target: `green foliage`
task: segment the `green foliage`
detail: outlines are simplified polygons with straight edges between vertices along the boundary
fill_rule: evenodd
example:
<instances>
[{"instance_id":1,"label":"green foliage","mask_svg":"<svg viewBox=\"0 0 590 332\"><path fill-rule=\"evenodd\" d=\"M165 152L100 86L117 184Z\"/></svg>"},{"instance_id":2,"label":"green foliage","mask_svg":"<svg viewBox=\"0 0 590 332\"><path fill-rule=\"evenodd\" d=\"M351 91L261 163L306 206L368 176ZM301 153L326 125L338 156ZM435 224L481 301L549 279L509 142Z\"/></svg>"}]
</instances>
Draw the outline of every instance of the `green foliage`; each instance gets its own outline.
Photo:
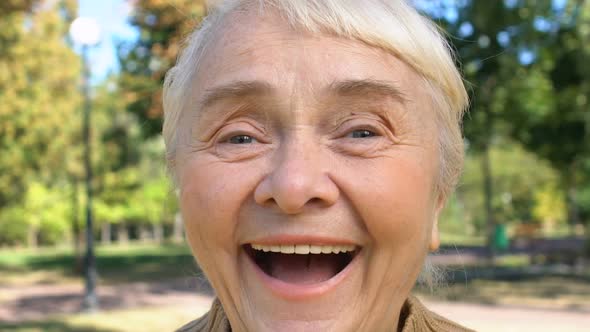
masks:
<instances>
[{"instance_id":1,"label":"green foliage","mask_svg":"<svg viewBox=\"0 0 590 332\"><path fill-rule=\"evenodd\" d=\"M0 160L0 207L20 202L26 190L28 178L35 177L50 179L54 177L56 171L65 169L61 166L66 158L65 154L74 128L64 126L64 119L75 118L76 110L79 100L77 86L80 69L78 58L65 42L69 21L68 13L72 12L75 1L53 1L31 6L31 1L10 1L0 7L3 12L0 22L0 99L2 106L0 110L0 149L2 153Z\"/></svg>"},{"instance_id":2,"label":"green foliage","mask_svg":"<svg viewBox=\"0 0 590 332\"><path fill-rule=\"evenodd\" d=\"M26 245L27 237L28 227L22 206L12 206L6 207L0 210L0 244L7 245Z\"/></svg>"},{"instance_id":3,"label":"green foliage","mask_svg":"<svg viewBox=\"0 0 590 332\"><path fill-rule=\"evenodd\" d=\"M69 196L64 192L60 192L59 188L49 188L38 182L33 182L29 184L25 198L23 216L30 228L38 231L41 242L48 244L55 244L61 241L67 240L69 222L71 218L70 210L68 202L63 199Z\"/></svg>"},{"instance_id":4,"label":"green foliage","mask_svg":"<svg viewBox=\"0 0 590 332\"><path fill-rule=\"evenodd\" d=\"M174 211L173 197L170 184L165 172L163 157L163 143L160 137L144 139L136 115L125 111L125 103L122 97L123 92L113 76L99 87L94 102L94 144L98 153L95 162L96 193L95 210L97 224L107 223L114 224L128 223L143 224L160 224L171 221Z\"/></svg>"},{"instance_id":5,"label":"green foliage","mask_svg":"<svg viewBox=\"0 0 590 332\"><path fill-rule=\"evenodd\" d=\"M75 139L77 128L64 119L75 119L79 102L78 83L80 68L78 58L67 44L65 39L72 16L76 9L76 1L36 1L11 0L0 3L0 105L0 150L3 154L0 158L0 244L13 244L36 243L38 239L43 243L53 243L66 239L64 235L67 228L69 206L67 202L67 193L59 187L58 181L68 176L68 167L62 167L71 158L69 146Z\"/></svg>"},{"instance_id":6,"label":"green foliage","mask_svg":"<svg viewBox=\"0 0 590 332\"><path fill-rule=\"evenodd\" d=\"M1 3L0 4L0 15L4 16L5 15L9 15L17 11L26 11L30 10L34 2L33 0L6 0Z\"/></svg>"},{"instance_id":7,"label":"green foliage","mask_svg":"<svg viewBox=\"0 0 590 332\"><path fill-rule=\"evenodd\" d=\"M559 184L559 177L556 171L533 154L524 150L516 142L504 141L495 145L491 152L491 160L494 171L494 185L498 194L493 197L492 206L498 223L509 224L527 222L542 222L560 212L554 212L550 215L545 214L547 201L539 201L539 192L545 193L546 188L556 188ZM485 226L485 219L484 198L481 194L483 175L481 171L480 160L481 156L474 154L468 154L466 162L464 175L454 198L450 201L449 205L441 219L441 231L459 234L481 233ZM559 199L559 191L549 192L551 198ZM559 207L558 202L554 201L552 207ZM538 215L534 214L536 210L543 212Z\"/></svg>"},{"instance_id":8,"label":"green foliage","mask_svg":"<svg viewBox=\"0 0 590 332\"><path fill-rule=\"evenodd\" d=\"M135 5L135 9L130 22L139 29L141 38L137 41L132 43L121 43L118 48L122 71L120 79L123 95L127 103L127 109L138 116L142 123L142 130L146 136L152 136L160 133L163 113L162 106L162 93L161 89L165 73L173 66L184 39L192 29L196 28L206 11L204 0L170 0L166 1L156 0L138 0Z\"/></svg>"},{"instance_id":9,"label":"green foliage","mask_svg":"<svg viewBox=\"0 0 590 332\"><path fill-rule=\"evenodd\" d=\"M96 218L99 223L107 222L114 224L122 222L142 223L157 224L165 222L170 223L176 210L175 200L170 182L163 172L155 177L139 177L141 170L136 168L132 168L125 171L121 171L107 174L103 189L96 202L95 208L96 212Z\"/></svg>"},{"instance_id":10,"label":"green foliage","mask_svg":"<svg viewBox=\"0 0 590 332\"><path fill-rule=\"evenodd\" d=\"M566 195L568 218L571 223L579 223L583 221L584 213L589 208L578 197L581 189L590 185L586 166L590 157L590 118L588 114L588 96L590 96L590 52L588 47L590 23L590 5L589 1L577 2L572 1L569 8L572 18L571 22L559 22L559 29L550 38L550 43L542 46L539 52L539 60L524 73L533 80L530 84L521 84L520 92L511 94L508 105L511 107L520 106L517 116L511 118L513 125L511 129L511 135L520 141L527 148L550 162L560 173L561 181L560 188ZM534 101L528 103L522 100Z\"/></svg>"},{"instance_id":11,"label":"green foliage","mask_svg":"<svg viewBox=\"0 0 590 332\"><path fill-rule=\"evenodd\" d=\"M0 5L2 16L0 23L0 147L2 154L0 161L0 244L51 244L68 240L74 222L81 226L85 219L85 194L82 183L84 172L82 160L81 127L81 102L79 84L81 71L79 58L66 43L68 28L76 8L76 0L51 1L14 1ZM135 115L125 111L128 101L119 86L120 78L116 75L97 87L92 99L91 145L95 200L93 205L96 224L139 223L157 224L172 220L175 206L170 199L171 195L162 160L162 145L143 139L141 120ZM158 81L143 77L143 81L154 86L159 85Z\"/></svg>"},{"instance_id":12,"label":"green foliage","mask_svg":"<svg viewBox=\"0 0 590 332\"><path fill-rule=\"evenodd\" d=\"M136 192L136 202L138 206L143 206L144 208L142 212L141 219L153 224L161 222L164 220L171 221L174 211L169 207L174 207L173 202L175 201L170 184L166 177L160 177L153 180L144 181L141 191Z\"/></svg>"},{"instance_id":13,"label":"green foliage","mask_svg":"<svg viewBox=\"0 0 590 332\"><path fill-rule=\"evenodd\" d=\"M534 192L535 204L532 211L533 215L536 219L552 225L556 223L565 222L567 218L565 196L562 190L561 190L555 185L550 185L546 184L540 189Z\"/></svg>"},{"instance_id":14,"label":"green foliage","mask_svg":"<svg viewBox=\"0 0 590 332\"><path fill-rule=\"evenodd\" d=\"M522 0L513 2L490 1L440 2L430 5L429 14L441 18L440 22L450 34L449 40L456 50L470 88L471 108L463 126L469 146L465 178L451 209L446 214L476 225L480 231L492 232L495 223L540 221L549 224L566 221L573 222L588 221L590 207L585 188L590 187L588 161L590 157L590 117L587 112L590 81L590 46L590 1L568 1L564 9L555 9L551 1ZM448 10L458 10L458 20L442 20ZM509 147L516 146L517 150L506 149L506 143ZM523 148L537 157L523 152ZM486 157L492 155L489 165Z\"/></svg>"},{"instance_id":15,"label":"green foliage","mask_svg":"<svg viewBox=\"0 0 590 332\"><path fill-rule=\"evenodd\" d=\"M58 187L50 188L39 182L30 182L26 191L23 204L10 206L0 212L0 243L16 245L18 244L23 245L28 241L39 242L43 244L56 244L67 240L69 234L70 220L72 220L71 209L67 196L69 198L69 193Z\"/></svg>"}]
</instances>

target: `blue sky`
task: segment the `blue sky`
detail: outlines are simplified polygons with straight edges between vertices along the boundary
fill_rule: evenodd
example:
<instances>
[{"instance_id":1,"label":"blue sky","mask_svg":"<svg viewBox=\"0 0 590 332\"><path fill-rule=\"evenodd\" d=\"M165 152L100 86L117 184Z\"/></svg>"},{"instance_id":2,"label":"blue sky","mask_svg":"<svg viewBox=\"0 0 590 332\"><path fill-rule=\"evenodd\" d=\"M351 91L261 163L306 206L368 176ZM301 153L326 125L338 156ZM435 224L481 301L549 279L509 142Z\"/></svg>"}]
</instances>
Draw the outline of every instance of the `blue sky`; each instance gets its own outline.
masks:
<instances>
[{"instance_id":1,"label":"blue sky","mask_svg":"<svg viewBox=\"0 0 590 332\"><path fill-rule=\"evenodd\" d=\"M118 63L116 57L115 43L119 40L134 40L138 38L138 31L130 25L127 21L132 8L131 7L128 0L79 0L79 16L84 17L90 17L96 19L101 29L101 42L91 50L89 55L92 73L92 81L96 83L104 79L109 72L118 70Z\"/></svg>"}]
</instances>

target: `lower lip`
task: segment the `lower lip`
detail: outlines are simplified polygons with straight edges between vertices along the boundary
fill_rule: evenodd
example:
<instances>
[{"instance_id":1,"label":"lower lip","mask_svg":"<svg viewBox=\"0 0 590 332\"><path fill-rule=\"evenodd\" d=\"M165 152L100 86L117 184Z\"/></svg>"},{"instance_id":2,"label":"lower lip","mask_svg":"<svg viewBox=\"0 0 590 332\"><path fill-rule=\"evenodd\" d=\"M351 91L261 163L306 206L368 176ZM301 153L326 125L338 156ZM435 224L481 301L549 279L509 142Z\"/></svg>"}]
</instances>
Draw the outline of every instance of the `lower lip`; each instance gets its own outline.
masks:
<instances>
[{"instance_id":1,"label":"lower lip","mask_svg":"<svg viewBox=\"0 0 590 332\"><path fill-rule=\"evenodd\" d=\"M324 295L334 289L348 277L356 266L360 258L361 252L359 252L355 255L350 263L341 271L330 279L319 283L303 285L288 283L268 275L263 271L259 267L246 252L242 250L241 254L246 256L247 263L255 272L255 273L265 286L269 288L276 295L287 300L294 301L299 301L306 300Z\"/></svg>"}]
</instances>

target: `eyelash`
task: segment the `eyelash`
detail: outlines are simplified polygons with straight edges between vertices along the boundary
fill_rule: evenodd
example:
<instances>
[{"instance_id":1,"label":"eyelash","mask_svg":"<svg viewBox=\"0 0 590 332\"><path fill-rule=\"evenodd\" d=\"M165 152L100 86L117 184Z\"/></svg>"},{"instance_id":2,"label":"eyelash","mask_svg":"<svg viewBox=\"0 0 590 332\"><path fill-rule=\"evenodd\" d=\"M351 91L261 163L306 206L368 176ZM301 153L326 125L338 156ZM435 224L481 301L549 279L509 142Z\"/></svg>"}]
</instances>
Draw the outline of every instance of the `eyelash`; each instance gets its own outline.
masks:
<instances>
[{"instance_id":1,"label":"eyelash","mask_svg":"<svg viewBox=\"0 0 590 332\"><path fill-rule=\"evenodd\" d=\"M233 135L229 137L229 138L222 141L223 143L239 145L245 144L249 144L254 142L258 142L258 140L251 135L245 134L236 134L238 135ZM241 143L232 142L232 138L233 140L235 138L240 138L242 139L247 138L252 141L248 143L241 142Z\"/></svg>"},{"instance_id":2,"label":"eyelash","mask_svg":"<svg viewBox=\"0 0 590 332\"><path fill-rule=\"evenodd\" d=\"M379 133L378 133L371 129L355 129L350 131L349 131L346 136L347 138L360 139L366 139L375 137L380 136ZM359 133L360 131L362 134L366 134L368 136L354 137L355 132L356 133Z\"/></svg>"},{"instance_id":3,"label":"eyelash","mask_svg":"<svg viewBox=\"0 0 590 332\"><path fill-rule=\"evenodd\" d=\"M377 131L372 128L361 128L357 129L349 130L345 136L346 138L361 139L366 139L381 136ZM222 140L222 143L233 144L237 145L250 144L259 141L251 135L247 134L237 134L228 137L228 138ZM362 132L368 136L354 137L354 134L358 132ZM236 138L243 140L248 140L251 142L231 142ZM349 136L352 135L352 137Z\"/></svg>"},{"instance_id":4,"label":"eyelash","mask_svg":"<svg viewBox=\"0 0 590 332\"><path fill-rule=\"evenodd\" d=\"M357 140L369 140L383 136L383 129L378 125L371 124L366 121L359 123L358 119L352 119L343 123L340 127L344 127L344 129L339 136L341 138ZM218 137L217 142L236 146L239 145L248 145L262 142L255 133L254 135L251 130L242 130L238 127L233 130L229 130L226 134L222 134ZM359 136L355 134L359 132ZM351 125L346 125L347 122Z\"/></svg>"},{"instance_id":5,"label":"eyelash","mask_svg":"<svg viewBox=\"0 0 590 332\"><path fill-rule=\"evenodd\" d=\"M262 129L253 124L248 121L235 121L237 122L230 123L224 126L219 131L216 140L217 143L233 145L241 145L259 142L263 141L261 134ZM237 140L242 140L241 143L235 141ZM247 143L243 141L251 141Z\"/></svg>"},{"instance_id":6,"label":"eyelash","mask_svg":"<svg viewBox=\"0 0 590 332\"><path fill-rule=\"evenodd\" d=\"M362 124L354 125L350 128L344 131L343 138L354 139L369 139L378 137L383 136L382 129L372 125ZM353 137L355 132L362 132L369 133L369 136L361 137Z\"/></svg>"},{"instance_id":7,"label":"eyelash","mask_svg":"<svg viewBox=\"0 0 590 332\"><path fill-rule=\"evenodd\" d=\"M215 153L221 158L227 160L246 160L258 156L268 148L266 137L261 133L256 132L256 130L252 129L234 128L232 129L228 128L223 132L218 135L215 141L214 148Z\"/></svg>"}]
</instances>

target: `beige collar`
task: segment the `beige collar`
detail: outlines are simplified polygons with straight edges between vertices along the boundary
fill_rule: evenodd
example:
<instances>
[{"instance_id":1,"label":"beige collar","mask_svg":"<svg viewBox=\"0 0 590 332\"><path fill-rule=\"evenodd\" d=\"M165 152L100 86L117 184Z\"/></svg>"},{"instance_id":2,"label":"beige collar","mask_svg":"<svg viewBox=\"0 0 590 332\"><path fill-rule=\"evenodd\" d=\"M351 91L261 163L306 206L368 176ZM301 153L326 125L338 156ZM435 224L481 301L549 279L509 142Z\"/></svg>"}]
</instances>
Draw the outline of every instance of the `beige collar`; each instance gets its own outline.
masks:
<instances>
[{"instance_id":1,"label":"beige collar","mask_svg":"<svg viewBox=\"0 0 590 332\"><path fill-rule=\"evenodd\" d=\"M405 302L400 315L400 327L399 331L404 332L473 332L473 330L468 329L448 320L429 310L414 296L410 296ZM209 312L200 318L191 322L176 331L178 332L231 332L231 327L219 300L215 299Z\"/></svg>"}]
</instances>

